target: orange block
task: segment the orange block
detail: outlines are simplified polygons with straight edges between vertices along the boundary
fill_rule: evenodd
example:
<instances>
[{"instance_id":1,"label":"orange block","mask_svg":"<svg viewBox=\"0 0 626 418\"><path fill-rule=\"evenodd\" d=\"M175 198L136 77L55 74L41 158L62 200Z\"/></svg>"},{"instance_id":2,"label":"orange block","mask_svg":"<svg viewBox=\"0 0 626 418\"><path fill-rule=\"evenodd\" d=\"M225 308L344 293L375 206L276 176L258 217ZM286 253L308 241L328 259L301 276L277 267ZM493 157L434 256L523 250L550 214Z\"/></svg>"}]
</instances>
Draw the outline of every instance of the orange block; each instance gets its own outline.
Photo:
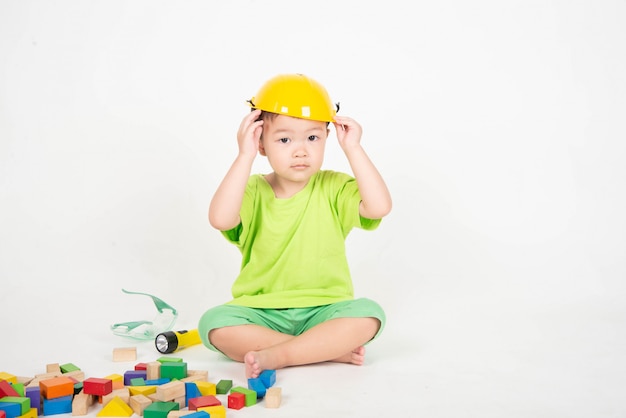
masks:
<instances>
[{"instance_id":1,"label":"orange block","mask_svg":"<svg viewBox=\"0 0 626 418\"><path fill-rule=\"evenodd\" d=\"M66 396L70 396L74 394L74 387L75 381L67 377L58 377L54 378L43 380L39 382L40 387L40 391L42 395L45 399L53 399Z\"/></svg>"}]
</instances>

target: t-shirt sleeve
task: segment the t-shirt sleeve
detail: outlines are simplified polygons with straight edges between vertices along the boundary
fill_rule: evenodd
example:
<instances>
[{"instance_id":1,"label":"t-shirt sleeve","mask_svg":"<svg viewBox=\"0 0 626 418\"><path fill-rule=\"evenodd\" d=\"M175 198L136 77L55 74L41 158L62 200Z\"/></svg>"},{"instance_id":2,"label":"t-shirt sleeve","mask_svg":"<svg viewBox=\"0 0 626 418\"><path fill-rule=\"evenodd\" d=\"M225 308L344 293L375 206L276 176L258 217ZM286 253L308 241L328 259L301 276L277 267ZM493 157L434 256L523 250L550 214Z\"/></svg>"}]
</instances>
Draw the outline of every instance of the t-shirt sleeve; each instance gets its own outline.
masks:
<instances>
[{"instance_id":1,"label":"t-shirt sleeve","mask_svg":"<svg viewBox=\"0 0 626 418\"><path fill-rule=\"evenodd\" d=\"M370 219L363 217L359 214L359 210L361 198L356 180L347 174L335 173L335 179L338 190L337 195L337 210L341 220L345 236L353 228L360 228L366 230L375 230L380 224L382 219Z\"/></svg>"}]
</instances>

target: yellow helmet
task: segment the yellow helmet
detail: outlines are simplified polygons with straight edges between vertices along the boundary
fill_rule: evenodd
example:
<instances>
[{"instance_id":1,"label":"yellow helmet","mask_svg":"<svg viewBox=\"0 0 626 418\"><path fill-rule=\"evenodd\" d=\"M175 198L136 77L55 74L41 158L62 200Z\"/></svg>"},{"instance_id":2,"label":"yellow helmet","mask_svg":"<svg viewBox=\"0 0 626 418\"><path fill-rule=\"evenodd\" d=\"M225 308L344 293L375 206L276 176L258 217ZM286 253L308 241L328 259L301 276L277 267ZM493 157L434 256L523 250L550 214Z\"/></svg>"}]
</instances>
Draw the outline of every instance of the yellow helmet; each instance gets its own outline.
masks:
<instances>
[{"instance_id":1,"label":"yellow helmet","mask_svg":"<svg viewBox=\"0 0 626 418\"><path fill-rule=\"evenodd\" d=\"M335 108L325 88L315 80L302 74L283 74L274 77L267 81L253 98L248 101L251 107L265 111L300 118L328 122L332 121L339 108L338 103Z\"/></svg>"}]
</instances>

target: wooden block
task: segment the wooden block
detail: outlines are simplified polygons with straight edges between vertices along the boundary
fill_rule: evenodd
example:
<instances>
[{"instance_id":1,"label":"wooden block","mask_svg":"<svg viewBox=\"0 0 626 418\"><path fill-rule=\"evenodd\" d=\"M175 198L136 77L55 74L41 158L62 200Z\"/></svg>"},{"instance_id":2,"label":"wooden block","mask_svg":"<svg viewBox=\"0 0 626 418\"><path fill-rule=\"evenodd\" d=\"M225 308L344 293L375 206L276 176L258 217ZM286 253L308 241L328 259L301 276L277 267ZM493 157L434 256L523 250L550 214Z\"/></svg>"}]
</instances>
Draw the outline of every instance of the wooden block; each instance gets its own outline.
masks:
<instances>
[{"instance_id":1,"label":"wooden block","mask_svg":"<svg viewBox=\"0 0 626 418\"><path fill-rule=\"evenodd\" d=\"M113 362L119 362L136 361L137 357L137 351L136 347L124 347L120 348L114 348L113 353Z\"/></svg>"},{"instance_id":2,"label":"wooden block","mask_svg":"<svg viewBox=\"0 0 626 418\"><path fill-rule=\"evenodd\" d=\"M59 366L62 373L65 374L71 372L79 371L81 369L72 363L67 363Z\"/></svg>"},{"instance_id":3,"label":"wooden block","mask_svg":"<svg viewBox=\"0 0 626 418\"><path fill-rule=\"evenodd\" d=\"M132 416L134 412L130 406L119 397L113 397L102 409L97 415L99 417L128 417Z\"/></svg>"},{"instance_id":4,"label":"wooden block","mask_svg":"<svg viewBox=\"0 0 626 418\"><path fill-rule=\"evenodd\" d=\"M83 381L83 390L85 394L95 395L100 396L108 395L113 391L112 386L112 380L108 379L96 378L92 377Z\"/></svg>"},{"instance_id":5,"label":"wooden block","mask_svg":"<svg viewBox=\"0 0 626 418\"><path fill-rule=\"evenodd\" d=\"M210 395L215 395L217 394L216 389L216 384L214 383L203 381L196 381L195 383L197 387L201 394L205 396Z\"/></svg>"},{"instance_id":6,"label":"wooden block","mask_svg":"<svg viewBox=\"0 0 626 418\"><path fill-rule=\"evenodd\" d=\"M197 411L183 410L176 410L168 412L167 417L168 418L179 418L185 416L189 418L191 418L191 414L192 415L197 413ZM205 412L203 412L203 415L199 415L199 416L195 418L209 418L208 414Z\"/></svg>"},{"instance_id":7,"label":"wooden block","mask_svg":"<svg viewBox=\"0 0 626 418\"><path fill-rule=\"evenodd\" d=\"M187 373L188 378L194 378L195 380L199 380L208 381L209 373L208 371L204 370L188 370Z\"/></svg>"},{"instance_id":8,"label":"wooden block","mask_svg":"<svg viewBox=\"0 0 626 418\"><path fill-rule=\"evenodd\" d=\"M74 382L71 378L60 376L62 377L57 377L40 381L39 384L42 396L46 399L50 400L51 399L74 395ZM70 409L71 411L71 404Z\"/></svg>"},{"instance_id":9,"label":"wooden block","mask_svg":"<svg viewBox=\"0 0 626 418\"><path fill-rule=\"evenodd\" d=\"M279 408L282 401L282 391L280 387L272 387L267 389L265 397L265 408Z\"/></svg>"},{"instance_id":10,"label":"wooden block","mask_svg":"<svg viewBox=\"0 0 626 418\"><path fill-rule=\"evenodd\" d=\"M161 378L179 379L184 379L187 375L187 362L163 362L160 368L160 372Z\"/></svg>"},{"instance_id":11,"label":"wooden block","mask_svg":"<svg viewBox=\"0 0 626 418\"><path fill-rule=\"evenodd\" d=\"M148 406L144 410L144 418L166 418L168 413L175 410L179 410L179 404L175 402L154 402Z\"/></svg>"},{"instance_id":12,"label":"wooden block","mask_svg":"<svg viewBox=\"0 0 626 418\"><path fill-rule=\"evenodd\" d=\"M226 418L226 408L222 405L218 405L220 406L211 406L202 408L198 410L199 412L203 411L209 413L210 417L211 418Z\"/></svg>"},{"instance_id":13,"label":"wooden block","mask_svg":"<svg viewBox=\"0 0 626 418\"><path fill-rule=\"evenodd\" d=\"M0 399L0 404L8 404L10 403L19 405L20 409L19 415L23 415L27 413L31 409L30 398L26 397L18 396L7 396Z\"/></svg>"},{"instance_id":14,"label":"wooden block","mask_svg":"<svg viewBox=\"0 0 626 418\"><path fill-rule=\"evenodd\" d=\"M130 407L133 409L134 413L140 416L143 416L143 412L146 407L152 403L150 399L144 395L138 394L140 395L135 395L130 397Z\"/></svg>"},{"instance_id":15,"label":"wooden block","mask_svg":"<svg viewBox=\"0 0 626 418\"><path fill-rule=\"evenodd\" d=\"M0 372L0 381L5 381L9 383L14 384L18 383L17 378L17 376L11 374L6 372Z\"/></svg>"},{"instance_id":16,"label":"wooden block","mask_svg":"<svg viewBox=\"0 0 626 418\"><path fill-rule=\"evenodd\" d=\"M190 399L188 403L188 410L196 410L203 407L221 405L221 401L212 395L208 395Z\"/></svg>"},{"instance_id":17,"label":"wooden block","mask_svg":"<svg viewBox=\"0 0 626 418\"><path fill-rule=\"evenodd\" d=\"M221 380L217 383L216 388L216 394L226 394L229 392L233 385L233 381L231 380Z\"/></svg>"},{"instance_id":18,"label":"wooden block","mask_svg":"<svg viewBox=\"0 0 626 418\"><path fill-rule=\"evenodd\" d=\"M239 392L235 392L228 395L227 400L228 404L228 408L237 410L242 409L245 405L245 395Z\"/></svg>"},{"instance_id":19,"label":"wooden block","mask_svg":"<svg viewBox=\"0 0 626 418\"><path fill-rule=\"evenodd\" d=\"M125 388L113 390L110 394L100 397L102 405L104 406L113 399L113 398L118 397L123 401L126 403L129 403L130 397L130 393L128 388L124 387Z\"/></svg>"},{"instance_id":20,"label":"wooden block","mask_svg":"<svg viewBox=\"0 0 626 418\"><path fill-rule=\"evenodd\" d=\"M155 380L160 378L160 369L161 363L157 361L153 361L155 362L150 362L146 364L146 380Z\"/></svg>"},{"instance_id":21,"label":"wooden block","mask_svg":"<svg viewBox=\"0 0 626 418\"><path fill-rule=\"evenodd\" d=\"M43 399L43 415L55 415L60 414L71 413L72 409L73 392L72 395L59 397L52 399Z\"/></svg>"},{"instance_id":22,"label":"wooden block","mask_svg":"<svg viewBox=\"0 0 626 418\"><path fill-rule=\"evenodd\" d=\"M148 385L145 385L141 386L129 386L128 389L130 393L131 396L138 395L142 395L146 396L157 393L156 392L156 390L157 386Z\"/></svg>"},{"instance_id":23,"label":"wooden block","mask_svg":"<svg viewBox=\"0 0 626 418\"><path fill-rule=\"evenodd\" d=\"M245 396L245 406L251 406L256 404L257 402L257 393L253 390L252 390L239 386L231 388L231 393L235 392L236 393L243 393Z\"/></svg>"},{"instance_id":24,"label":"wooden block","mask_svg":"<svg viewBox=\"0 0 626 418\"><path fill-rule=\"evenodd\" d=\"M77 382L81 382L85 380L85 375L83 371L81 370L77 370L69 372L63 374L63 376L71 378L77 381Z\"/></svg>"},{"instance_id":25,"label":"wooden block","mask_svg":"<svg viewBox=\"0 0 626 418\"><path fill-rule=\"evenodd\" d=\"M86 394L82 391L80 393L74 396L72 403L72 416L83 416L88 414L89 407L95 403L95 396Z\"/></svg>"},{"instance_id":26,"label":"wooden block","mask_svg":"<svg viewBox=\"0 0 626 418\"><path fill-rule=\"evenodd\" d=\"M124 387L124 377L121 375L117 374L113 374L105 377L103 378L108 379L112 381L112 388L113 390L120 389Z\"/></svg>"},{"instance_id":27,"label":"wooden block","mask_svg":"<svg viewBox=\"0 0 626 418\"><path fill-rule=\"evenodd\" d=\"M173 381L163 385L157 386L156 391L156 396L158 400L163 402L170 401L176 398L183 397L185 396L185 383L181 381Z\"/></svg>"},{"instance_id":28,"label":"wooden block","mask_svg":"<svg viewBox=\"0 0 626 418\"><path fill-rule=\"evenodd\" d=\"M46 365L46 373L62 373L60 367L59 363L52 363Z\"/></svg>"},{"instance_id":29,"label":"wooden block","mask_svg":"<svg viewBox=\"0 0 626 418\"><path fill-rule=\"evenodd\" d=\"M19 394L8 381L0 381L0 398L7 396L16 396L14 397L20 396Z\"/></svg>"}]
</instances>

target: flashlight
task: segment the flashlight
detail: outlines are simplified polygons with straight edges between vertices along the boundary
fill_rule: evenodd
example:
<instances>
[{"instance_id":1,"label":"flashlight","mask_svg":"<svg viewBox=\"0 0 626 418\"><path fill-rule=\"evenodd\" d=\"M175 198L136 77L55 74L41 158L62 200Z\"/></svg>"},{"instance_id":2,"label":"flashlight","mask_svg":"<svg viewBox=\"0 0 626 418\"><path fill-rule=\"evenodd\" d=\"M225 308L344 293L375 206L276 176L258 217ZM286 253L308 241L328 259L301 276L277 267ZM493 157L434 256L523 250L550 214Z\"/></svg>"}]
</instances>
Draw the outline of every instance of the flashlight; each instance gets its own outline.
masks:
<instances>
[{"instance_id":1,"label":"flashlight","mask_svg":"<svg viewBox=\"0 0 626 418\"><path fill-rule=\"evenodd\" d=\"M194 330L168 331L158 334L155 340L155 345L158 352L165 354L169 354L181 349L194 345L200 344L201 340L197 329Z\"/></svg>"}]
</instances>

